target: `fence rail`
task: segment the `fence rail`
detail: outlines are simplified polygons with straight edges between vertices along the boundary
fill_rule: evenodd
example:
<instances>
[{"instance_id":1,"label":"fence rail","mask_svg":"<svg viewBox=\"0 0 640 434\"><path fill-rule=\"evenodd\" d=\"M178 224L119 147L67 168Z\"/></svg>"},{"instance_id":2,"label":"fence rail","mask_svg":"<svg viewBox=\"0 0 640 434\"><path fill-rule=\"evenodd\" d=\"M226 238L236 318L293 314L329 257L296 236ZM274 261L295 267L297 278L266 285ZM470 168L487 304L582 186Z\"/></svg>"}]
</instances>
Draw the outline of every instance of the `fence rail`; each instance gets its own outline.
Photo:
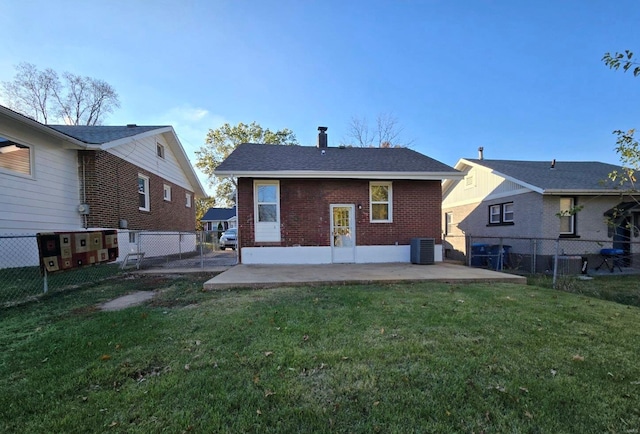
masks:
<instances>
[{"instance_id":1,"label":"fence rail","mask_svg":"<svg viewBox=\"0 0 640 434\"><path fill-rule=\"evenodd\" d=\"M90 266L78 269L45 275L41 274L37 240L37 236L33 234L19 235L0 235L0 307L22 302L40 296L46 292L57 291L92 283L135 269L164 268L180 269L189 268L200 269L204 272L218 266L230 266L238 263L237 250L220 250L218 241L221 234L217 231L207 232L162 232L140 231L118 231L119 257L115 263Z\"/></svg>"},{"instance_id":2,"label":"fence rail","mask_svg":"<svg viewBox=\"0 0 640 434\"><path fill-rule=\"evenodd\" d=\"M589 240L574 238L543 239L537 238L448 236L443 239L446 258L463 261L466 265L528 274L579 275L590 275L610 273L629 274L640 274L640 241L624 240Z\"/></svg>"}]
</instances>

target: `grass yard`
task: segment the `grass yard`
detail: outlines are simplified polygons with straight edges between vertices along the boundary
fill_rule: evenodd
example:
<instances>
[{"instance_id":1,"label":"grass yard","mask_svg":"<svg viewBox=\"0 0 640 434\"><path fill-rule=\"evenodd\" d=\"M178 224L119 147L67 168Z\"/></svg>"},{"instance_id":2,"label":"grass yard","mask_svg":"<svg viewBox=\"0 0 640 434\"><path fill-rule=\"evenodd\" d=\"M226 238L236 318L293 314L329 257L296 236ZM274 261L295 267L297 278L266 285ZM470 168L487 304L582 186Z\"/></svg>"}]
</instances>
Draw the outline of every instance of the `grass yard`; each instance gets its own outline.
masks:
<instances>
[{"instance_id":1,"label":"grass yard","mask_svg":"<svg viewBox=\"0 0 640 434\"><path fill-rule=\"evenodd\" d=\"M206 275L176 278L141 277L111 280L88 288L53 294L36 303L0 310L0 432L40 433L47 432L257 432L321 432L610 433L635 433L640 431L640 308L531 285L495 284L446 285L440 283L289 288L216 292L200 291ZM136 289L161 291L151 303L117 312L99 312L95 305Z\"/></svg>"}]
</instances>

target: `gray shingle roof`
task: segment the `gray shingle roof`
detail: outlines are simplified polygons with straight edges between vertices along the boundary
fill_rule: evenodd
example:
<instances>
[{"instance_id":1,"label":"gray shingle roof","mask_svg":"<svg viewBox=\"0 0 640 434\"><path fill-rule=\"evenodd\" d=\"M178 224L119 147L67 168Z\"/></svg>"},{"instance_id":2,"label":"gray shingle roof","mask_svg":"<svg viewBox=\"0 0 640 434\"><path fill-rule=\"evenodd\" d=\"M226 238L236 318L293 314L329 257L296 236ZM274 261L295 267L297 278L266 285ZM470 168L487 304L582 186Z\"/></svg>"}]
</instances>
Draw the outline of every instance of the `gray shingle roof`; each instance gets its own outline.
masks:
<instances>
[{"instance_id":1,"label":"gray shingle roof","mask_svg":"<svg viewBox=\"0 0 640 434\"><path fill-rule=\"evenodd\" d=\"M160 126L94 126L72 125L47 125L52 129L89 144L102 144L128 137L134 136L145 132L166 127Z\"/></svg>"},{"instance_id":2,"label":"gray shingle roof","mask_svg":"<svg viewBox=\"0 0 640 434\"><path fill-rule=\"evenodd\" d=\"M502 174L540 188L544 190L602 190L614 188L612 182L608 180L608 174L615 170L621 171L621 166L598 162L556 161L553 169L550 161L527 161L509 160L465 159L465 160L491 169Z\"/></svg>"},{"instance_id":3,"label":"gray shingle roof","mask_svg":"<svg viewBox=\"0 0 640 434\"><path fill-rule=\"evenodd\" d=\"M351 147L339 148L335 147L321 148L305 146L294 146L244 143L238 146L217 168L216 172L230 173L235 172L281 172L285 171L302 172L341 172L350 173L354 172L427 173L459 173L456 169L429 157L407 148L365 148Z\"/></svg>"},{"instance_id":4,"label":"gray shingle roof","mask_svg":"<svg viewBox=\"0 0 640 434\"><path fill-rule=\"evenodd\" d=\"M225 221L235 216L236 215L236 211L235 207L231 208L209 208L200 221Z\"/></svg>"}]
</instances>

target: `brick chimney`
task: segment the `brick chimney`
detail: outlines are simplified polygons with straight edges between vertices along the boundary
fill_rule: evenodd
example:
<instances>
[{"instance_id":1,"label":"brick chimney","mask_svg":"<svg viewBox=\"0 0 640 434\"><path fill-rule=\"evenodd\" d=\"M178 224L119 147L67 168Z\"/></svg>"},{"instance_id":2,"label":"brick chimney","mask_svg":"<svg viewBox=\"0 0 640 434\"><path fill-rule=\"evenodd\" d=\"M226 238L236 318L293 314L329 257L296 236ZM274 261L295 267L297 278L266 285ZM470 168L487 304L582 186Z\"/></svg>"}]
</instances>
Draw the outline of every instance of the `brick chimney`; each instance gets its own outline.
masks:
<instances>
[{"instance_id":1,"label":"brick chimney","mask_svg":"<svg viewBox=\"0 0 640 434\"><path fill-rule=\"evenodd\" d=\"M319 133L318 134L318 138L317 147L320 148L327 148L327 137L326 130L328 129L327 127L319 126L318 129Z\"/></svg>"}]
</instances>

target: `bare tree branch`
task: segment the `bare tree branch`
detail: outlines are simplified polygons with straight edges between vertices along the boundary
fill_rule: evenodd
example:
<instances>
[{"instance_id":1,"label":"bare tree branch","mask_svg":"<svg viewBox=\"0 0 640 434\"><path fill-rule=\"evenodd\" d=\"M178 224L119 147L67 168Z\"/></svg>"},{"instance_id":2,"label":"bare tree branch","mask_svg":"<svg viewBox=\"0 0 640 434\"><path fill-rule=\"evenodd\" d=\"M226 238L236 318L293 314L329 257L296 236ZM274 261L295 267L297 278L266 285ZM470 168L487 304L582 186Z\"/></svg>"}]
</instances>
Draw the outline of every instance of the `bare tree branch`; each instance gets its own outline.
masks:
<instances>
[{"instance_id":1,"label":"bare tree branch","mask_svg":"<svg viewBox=\"0 0 640 434\"><path fill-rule=\"evenodd\" d=\"M381 113L376 117L375 128L371 128L366 118L352 117L347 128L347 137L342 144L347 146L366 147L409 147L414 141L403 141L401 137L403 130L399 125L397 118L390 113Z\"/></svg>"},{"instance_id":2,"label":"bare tree branch","mask_svg":"<svg viewBox=\"0 0 640 434\"><path fill-rule=\"evenodd\" d=\"M105 116L120 105L117 93L114 88L103 80L80 76L67 72L62 73L62 83L56 72L50 68L40 72L35 65L28 63L21 63L16 68L18 72L12 82L3 82L4 94L11 108L44 123L57 122L74 125L99 125Z\"/></svg>"}]
</instances>

